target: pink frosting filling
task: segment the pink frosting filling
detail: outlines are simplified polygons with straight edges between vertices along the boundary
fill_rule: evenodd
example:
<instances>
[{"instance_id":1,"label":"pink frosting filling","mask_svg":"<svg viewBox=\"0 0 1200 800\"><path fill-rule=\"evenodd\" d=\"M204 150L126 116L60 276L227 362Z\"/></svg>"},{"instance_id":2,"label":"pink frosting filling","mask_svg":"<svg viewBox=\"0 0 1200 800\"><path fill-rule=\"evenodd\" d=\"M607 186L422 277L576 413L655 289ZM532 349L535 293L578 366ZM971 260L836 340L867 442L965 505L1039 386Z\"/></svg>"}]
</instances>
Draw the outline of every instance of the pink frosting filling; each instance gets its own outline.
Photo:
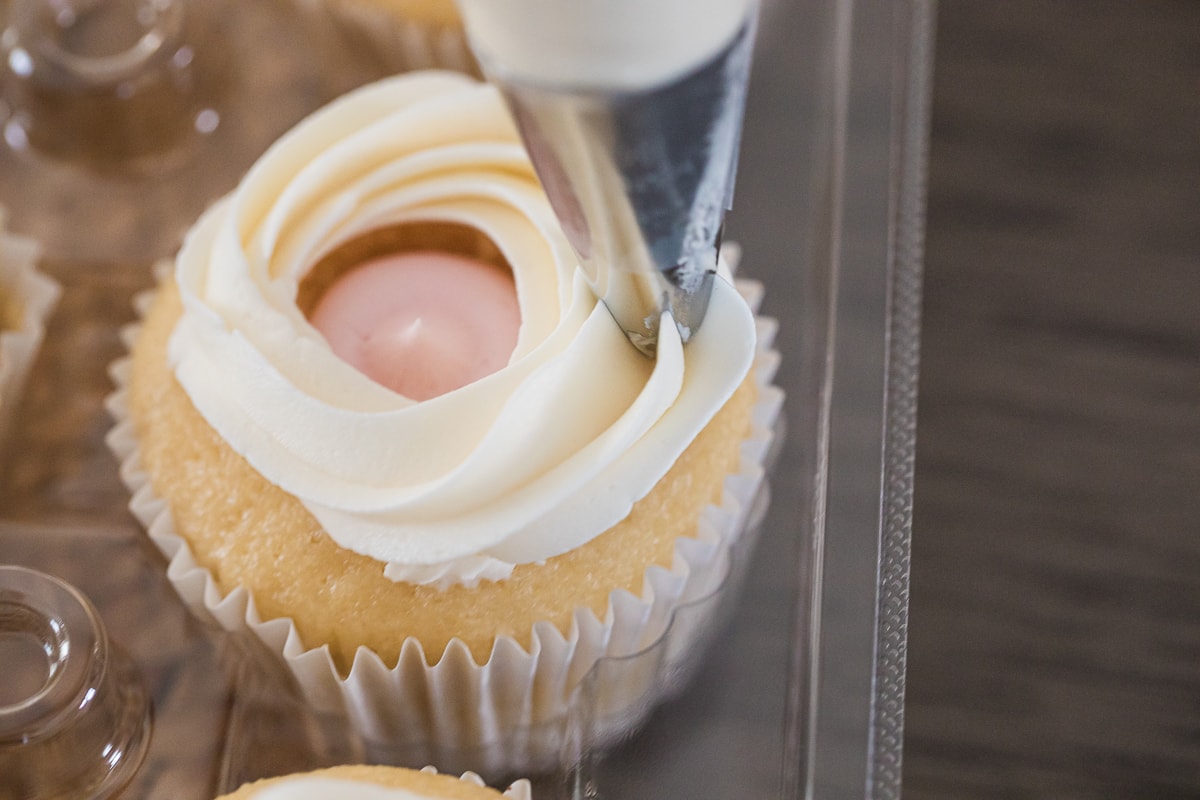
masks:
<instances>
[{"instance_id":1,"label":"pink frosting filling","mask_svg":"<svg viewBox=\"0 0 1200 800\"><path fill-rule=\"evenodd\" d=\"M504 367L516 344L521 317L511 274L489 263L454 254L420 251L375 258L346 273L325 292L311 315L311 322L322 334L338 356L375 381L414 400L426 400L457 389Z\"/></svg>"}]
</instances>

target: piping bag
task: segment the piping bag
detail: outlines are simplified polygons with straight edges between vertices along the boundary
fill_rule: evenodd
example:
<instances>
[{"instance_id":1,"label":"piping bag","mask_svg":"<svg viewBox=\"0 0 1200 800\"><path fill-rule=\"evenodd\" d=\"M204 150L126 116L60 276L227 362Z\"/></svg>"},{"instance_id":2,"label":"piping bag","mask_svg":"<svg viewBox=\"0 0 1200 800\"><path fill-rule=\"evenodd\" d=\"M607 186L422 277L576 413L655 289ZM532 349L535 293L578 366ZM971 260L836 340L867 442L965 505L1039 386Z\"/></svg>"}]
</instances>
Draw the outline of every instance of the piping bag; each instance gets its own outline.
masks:
<instances>
[{"instance_id":1,"label":"piping bag","mask_svg":"<svg viewBox=\"0 0 1200 800\"><path fill-rule=\"evenodd\" d=\"M501 90L561 226L580 260L591 286L636 347L649 358L655 355L660 323L667 310L685 343L703 322L716 269L725 212L731 204L757 15L757 0L458 0L470 45L487 78Z\"/></svg>"}]
</instances>

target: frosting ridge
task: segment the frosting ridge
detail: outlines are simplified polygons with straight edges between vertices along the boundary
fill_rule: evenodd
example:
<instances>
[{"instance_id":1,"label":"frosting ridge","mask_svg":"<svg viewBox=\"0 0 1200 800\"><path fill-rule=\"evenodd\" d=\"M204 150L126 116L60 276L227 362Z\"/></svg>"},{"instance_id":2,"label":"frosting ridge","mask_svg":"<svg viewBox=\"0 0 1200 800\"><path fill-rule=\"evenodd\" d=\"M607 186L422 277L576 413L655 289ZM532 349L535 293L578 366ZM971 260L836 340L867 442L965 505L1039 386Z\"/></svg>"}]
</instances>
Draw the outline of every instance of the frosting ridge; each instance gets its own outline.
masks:
<instances>
[{"instance_id":1,"label":"frosting ridge","mask_svg":"<svg viewBox=\"0 0 1200 800\"><path fill-rule=\"evenodd\" d=\"M584 543L618 522L654 485L741 382L754 358L754 316L729 282L717 279L705 325L684 349L673 324L663 324L657 360L643 358L592 293L532 171L497 91L462 76L429 71L388 79L351 93L298 125L267 152L233 193L208 211L189 234L176 260L176 279L186 309L172 336L169 350L175 374L202 416L262 475L298 498L339 545L382 561L392 579L429 583L501 579L517 563L544 560ZM306 273L326 255L376 229L430 223L464 224L489 238L511 267L522 321L508 363L476 381L421 402L389 390L339 358L295 302Z\"/></svg>"}]
</instances>

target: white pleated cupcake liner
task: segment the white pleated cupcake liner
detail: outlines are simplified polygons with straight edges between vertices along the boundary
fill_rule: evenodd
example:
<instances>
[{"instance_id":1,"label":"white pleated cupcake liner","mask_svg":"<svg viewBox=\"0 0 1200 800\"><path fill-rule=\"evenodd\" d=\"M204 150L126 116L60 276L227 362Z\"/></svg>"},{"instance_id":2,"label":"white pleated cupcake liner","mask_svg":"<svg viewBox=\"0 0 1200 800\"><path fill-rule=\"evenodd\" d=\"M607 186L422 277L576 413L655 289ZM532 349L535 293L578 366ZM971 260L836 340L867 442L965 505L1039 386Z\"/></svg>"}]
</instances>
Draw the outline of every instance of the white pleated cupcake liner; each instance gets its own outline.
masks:
<instances>
[{"instance_id":1,"label":"white pleated cupcake liner","mask_svg":"<svg viewBox=\"0 0 1200 800\"><path fill-rule=\"evenodd\" d=\"M447 69L478 76L479 70L461 25L448 25L407 19L397 12L355 0L296 0L308 17L308 23L316 25L332 25L354 40L365 43L384 66L397 72L425 69Z\"/></svg>"},{"instance_id":2,"label":"white pleated cupcake liner","mask_svg":"<svg viewBox=\"0 0 1200 800\"><path fill-rule=\"evenodd\" d=\"M532 800L530 782L526 779L517 779L502 792L504 797L510 800ZM482 787L487 785L481 776L471 771L465 771L458 777L461 781ZM438 774L438 770L432 765L424 766L420 771L425 773Z\"/></svg>"},{"instance_id":3,"label":"white pleated cupcake liner","mask_svg":"<svg viewBox=\"0 0 1200 800\"><path fill-rule=\"evenodd\" d=\"M250 592L239 586L226 594L218 587L211 572L196 562L187 542L177 534L167 503L156 495L143 468L125 397L131 359L118 360L110 370L117 388L107 405L117 423L107 441L121 463L121 476L133 495L129 506L169 561L167 574L182 599L200 616L211 618L230 631L250 629L288 664L307 700L319 711L343 715L367 744L370 761L398 764L433 764L445 771L475 770L489 777L543 772L561 767L572 743L611 741L635 728L655 702L675 690L716 619L717 600L733 586L729 578L736 548L750 537L761 516L765 486L765 462L770 455L784 392L772 383L780 359L773 347L775 320L757 318L758 346L753 370L759 393L748 438L741 445L739 469L726 478L721 502L703 509L695 536L678 539L671 568L648 567L641 597L622 590L613 591L603 620L588 609L577 609L565 634L548 621L534 624L528 650L509 637L498 637L486 663L477 664L464 642L453 639L436 665L429 666L421 642L410 638L397 653L381 655L360 647L348 675L341 676L326 646L307 647L290 618L263 619ZM756 309L763 290L756 282L738 281L739 289ZM590 729L568 736L568 727L582 720ZM128 346L137 336L136 324L123 331ZM141 313L151 298L146 294L135 303Z\"/></svg>"},{"instance_id":4,"label":"white pleated cupcake liner","mask_svg":"<svg viewBox=\"0 0 1200 800\"><path fill-rule=\"evenodd\" d=\"M0 208L0 296L7 298L21 310L16 328L5 329L0 323L0 448L9 431L29 374L45 336L45 324L61 293L60 285L36 269L42 250L33 239L6 233L4 208ZM7 462L0 454L0 468Z\"/></svg>"}]
</instances>

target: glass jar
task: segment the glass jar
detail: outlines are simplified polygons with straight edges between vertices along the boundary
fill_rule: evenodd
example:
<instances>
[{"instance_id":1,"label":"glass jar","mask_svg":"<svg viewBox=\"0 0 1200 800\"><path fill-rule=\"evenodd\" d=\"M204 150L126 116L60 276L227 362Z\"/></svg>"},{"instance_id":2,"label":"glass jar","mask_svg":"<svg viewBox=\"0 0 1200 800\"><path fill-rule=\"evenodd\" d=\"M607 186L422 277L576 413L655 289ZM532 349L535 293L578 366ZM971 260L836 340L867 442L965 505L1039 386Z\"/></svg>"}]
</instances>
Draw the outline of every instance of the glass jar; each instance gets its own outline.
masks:
<instances>
[{"instance_id":1,"label":"glass jar","mask_svg":"<svg viewBox=\"0 0 1200 800\"><path fill-rule=\"evenodd\" d=\"M130 779L144 758L150 739L151 716L149 698L138 673L126 656L110 644L99 615L85 596L63 581L25 567L0 567L0 685L0 773L13 797L31 800L62 798L97 800L115 795Z\"/></svg>"},{"instance_id":2,"label":"glass jar","mask_svg":"<svg viewBox=\"0 0 1200 800\"><path fill-rule=\"evenodd\" d=\"M210 800L249 781L343 763L358 763L364 759L363 745L339 719L315 713L303 701L281 662L250 635L233 635L189 612L167 581L160 558L133 524L73 526L0 521L0 564L22 564L21 568L0 566L0 800L81 800L113 796L125 800ZM56 655L64 650L69 663L95 648L88 636L102 643L107 670L87 672L97 693L89 698L86 717L68 709L63 716L78 729L45 744L10 735L14 710L29 706L69 674ZM111 772L88 794L81 781L65 782L92 758L93 774ZM140 739L131 733L142 721L130 690L152 709L153 729L144 728Z\"/></svg>"}]
</instances>

